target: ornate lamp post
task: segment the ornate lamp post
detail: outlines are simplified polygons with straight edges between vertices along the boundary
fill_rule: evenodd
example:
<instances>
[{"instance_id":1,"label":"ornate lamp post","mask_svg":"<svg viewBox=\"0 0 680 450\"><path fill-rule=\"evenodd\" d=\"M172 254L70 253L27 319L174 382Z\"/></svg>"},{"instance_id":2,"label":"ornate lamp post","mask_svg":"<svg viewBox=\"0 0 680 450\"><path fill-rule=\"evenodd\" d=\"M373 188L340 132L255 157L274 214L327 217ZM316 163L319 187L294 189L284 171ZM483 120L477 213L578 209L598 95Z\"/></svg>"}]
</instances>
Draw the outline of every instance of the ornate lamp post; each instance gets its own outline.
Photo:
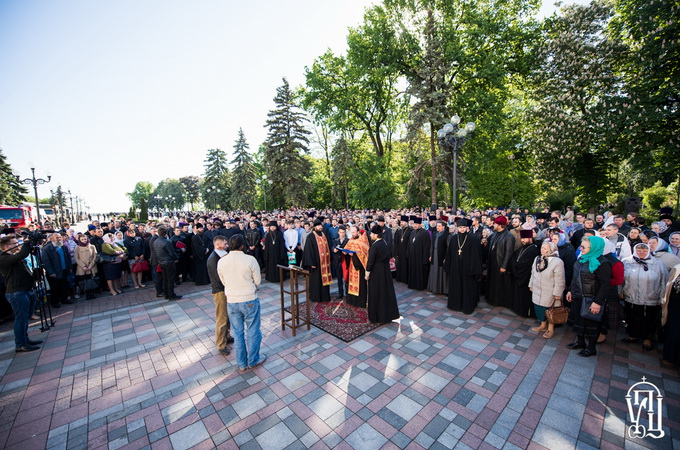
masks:
<instances>
[{"instance_id":1,"label":"ornate lamp post","mask_svg":"<svg viewBox=\"0 0 680 450\"><path fill-rule=\"evenodd\" d=\"M263 189L264 199L264 208L265 212L267 210L266 201L266 193L267 189L271 186L273 182L267 178L267 175L262 175L262 177L257 179L256 178L256 182L259 186L261 184Z\"/></svg>"},{"instance_id":2,"label":"ornate lamp post","mask_svg":"<svg viewBox=\"0 0 680 450\"><path fill-rule=\"evenodd\" d=\"M19 174L15 174L17 181L26 185L32 185L34 189L36 211L38 224L40 221L40 212L39 201L38 197L37 186L50 182L52 176L48 174L47 179L37 178L35 176L35 166L33 163L29 163L32 174L31 178L21 179Z\"/></svg>"},{"instance_id":3,"label":"ornate lamp post","mask_svg":"<svg viewBox=\"0 0 680 450\"><path fill-rule=\"evenodd\" d=\"M72 224L73 223L75 222L75 218L73 206L73 198L70 189L68 189L67 192L69 198L70 204L69 220Z\"/></svg>"},{"instance_id":4,"label":"ornate lamp post","mask_svg":"<svg viewBox=\"0 0 680 450\"><path fill-rule=\"evenodd\" d=\"M216 200L221 191L220 188L214 187L207 187L206 192L212 197L213 201L213 210L216 210Z\"/></svg>"},{"instance_id":5,"label":"ornate lamp post","mask_svg":"<svg viewBox=\"0 0 680 450\"><path fill-rule=\"evenodd\" d=\"M449 122L444 125L437 133L441 147L452 150L452 210L455 215L457 211L457 154L476 127L474 122L469 122L461 127L461 119L458 115L454 115Z\"/></svg>"}]
</instances>

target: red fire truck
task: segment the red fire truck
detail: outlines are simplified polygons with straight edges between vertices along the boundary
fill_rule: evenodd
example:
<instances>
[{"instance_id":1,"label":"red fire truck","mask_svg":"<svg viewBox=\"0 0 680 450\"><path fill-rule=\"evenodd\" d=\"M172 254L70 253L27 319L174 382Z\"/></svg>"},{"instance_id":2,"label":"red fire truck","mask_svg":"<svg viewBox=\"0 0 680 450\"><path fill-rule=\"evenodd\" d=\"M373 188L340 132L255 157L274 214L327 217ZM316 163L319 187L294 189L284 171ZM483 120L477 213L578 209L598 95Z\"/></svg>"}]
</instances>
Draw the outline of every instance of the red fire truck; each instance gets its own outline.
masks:
<instances>
[{"instance_id":1,"label":"red fire truck","mask_svg":"<svg viewBox=\"0 0 680 450\"><path fill-rule=\"evenodd\" d=\"M22 205L14 206L0 205L0 223L5 227L19 228L28 226L29 223L35 222L36 218L35 212L35 208L29 205Z\"/></svg>"}]
</instances>

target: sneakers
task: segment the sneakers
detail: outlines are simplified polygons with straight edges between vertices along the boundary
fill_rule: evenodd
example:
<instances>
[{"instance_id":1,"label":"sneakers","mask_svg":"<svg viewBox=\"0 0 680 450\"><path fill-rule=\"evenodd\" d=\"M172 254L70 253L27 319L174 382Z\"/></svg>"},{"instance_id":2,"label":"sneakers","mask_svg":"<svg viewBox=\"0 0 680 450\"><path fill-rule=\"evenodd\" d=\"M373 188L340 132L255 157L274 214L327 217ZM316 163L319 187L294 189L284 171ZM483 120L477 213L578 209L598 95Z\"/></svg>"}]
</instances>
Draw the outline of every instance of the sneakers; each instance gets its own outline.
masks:
<instances>
[{"instance_id":1,"label":"sneakers","mask_svg":"<svg viewBox=\"0 0 680 450\"><path fill-rule=\"evenodd\" d=\"M267 359L267 355L265 354L261 354L259 359L257 363L252 366L249 367L252 369L253 369L265 363Z\"/></svg>"},{"instance_id":2,"label":"sneakers","mask_svg":"<svg viewBox=\"0 0 680 450\"><path fill-rule=\"evenodd\" d=\"M14 350L18 353L21 352L29 352L34 351L40 349L40 347L31 345L24 345L26 346L19 347Z\"/></svg>"}]
</instances>

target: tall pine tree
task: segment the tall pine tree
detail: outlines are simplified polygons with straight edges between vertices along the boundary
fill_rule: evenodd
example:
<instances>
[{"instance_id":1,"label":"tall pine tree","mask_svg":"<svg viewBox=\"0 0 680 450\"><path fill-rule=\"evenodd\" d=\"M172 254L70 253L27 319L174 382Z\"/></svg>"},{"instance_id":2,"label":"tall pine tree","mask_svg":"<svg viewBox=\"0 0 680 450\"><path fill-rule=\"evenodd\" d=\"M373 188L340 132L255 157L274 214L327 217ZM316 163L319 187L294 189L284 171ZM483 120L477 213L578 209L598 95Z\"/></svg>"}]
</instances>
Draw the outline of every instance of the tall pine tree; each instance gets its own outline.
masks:
<instances>
[{"instance_id":1,"label":"tall pine tree","mask_svg":"<svg viewBox=\"0 0 680 450\"><path fill-rule=\"evenodd\" d=\"M249 146L246 140L243 130L239 128L238 137L233 148L235 157L231 162L233 166L232 175L231 203L234 208L245 210L254 208L254 196L256 180L256 169L253 162L253 156L248 152Z\"/></svg>"},{"instance_id":2,"label":"tall pine tree","mask_svg":"<svg viewBox=\"0 0 680 450\"><path fill-rule=\"evenodd\" d=\"M214 203L219 207L223 209L229 208L230 186L230 181L231 175L228 168L227 154L220 149L208 149L204 164L205 169L201 192L205 204L210 205ZM219 189L219 195L215 195L211 190ZM210 188L211 192L206 191Z\"/></svg>"},{"instance_id":3,"label":"tall pine tree","mask_svg":"<svg viewBox=\"0 0 680 450\"><path fill-rule=\"evenodd\" d=\"M0 204L15 206L23 202L25 197L23 195L28 193L28 190L18 181L12 172L12 169L10 165L7 161L2 149L0 147Z\"/></svg>"},{"instance_id":4,"label":"tall pine tree","mask_svg":"<svg viewBox=\"0 0 680 450\"><path fill-rule=\"evenodd\" d=\"M277 90L277 94L274 100L276 107L268 113L269 120L265 123L269 130L265 146L265 155L264 166L269 179L273 182L270 188L273 207L305 206L307 200L307 193L311 188L309 177L311 170L311 162L303 155L309 153L309 140L307 136L311 134L303 125L307 120L299 110L296 99L285 77L282 85Z\"/></svg>"}]
</instances>

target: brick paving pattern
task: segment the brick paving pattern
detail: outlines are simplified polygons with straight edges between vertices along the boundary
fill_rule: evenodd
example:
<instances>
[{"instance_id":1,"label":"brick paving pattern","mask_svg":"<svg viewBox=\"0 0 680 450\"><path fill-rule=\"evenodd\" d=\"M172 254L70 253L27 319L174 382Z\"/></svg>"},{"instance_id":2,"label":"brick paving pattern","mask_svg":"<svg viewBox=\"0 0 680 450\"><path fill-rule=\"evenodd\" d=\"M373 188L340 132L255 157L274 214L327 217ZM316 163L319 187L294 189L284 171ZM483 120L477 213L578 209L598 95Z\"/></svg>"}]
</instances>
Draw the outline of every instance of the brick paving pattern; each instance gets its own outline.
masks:
<instances>
[{"instance_id":1,"label":"brick paving pattern","mask_svg":"<svg viewBox=\"0 0 680 450\"><path fill-rule=\"evenodd\" d=\"M214 304L209 291L185 283L176 290L185 297L176 303L156 299L152 288L113 297L107 296L54 310L56 326L45 333L29 332L46 341L40 351L15 355L11 323L0 327L0 447L9 449L58 448L156 449L219 448L263 449L296 448L551 448L680 448L680 377L677 371L661 366L658 352L644 353L638 346L619 343L623 331L612 332L597 357L581 358L564 346L574 338L571 332L561 327L550 341L529 330L534 321L517 317L510 311L481 304L473 315L466 316L447 310L445 297L409 290L399 282L395 284L403 319L345 343L313 327L292 337L290 330L281 331L278 285L265 283L259 292L262 303L263 350L270 357L264 365L240 375L232 358L219 355L214 344ZM627 418L626 391L644 376L664 393L664 439L629 439L626 434Z\"/></svg>"}]
</instances>

